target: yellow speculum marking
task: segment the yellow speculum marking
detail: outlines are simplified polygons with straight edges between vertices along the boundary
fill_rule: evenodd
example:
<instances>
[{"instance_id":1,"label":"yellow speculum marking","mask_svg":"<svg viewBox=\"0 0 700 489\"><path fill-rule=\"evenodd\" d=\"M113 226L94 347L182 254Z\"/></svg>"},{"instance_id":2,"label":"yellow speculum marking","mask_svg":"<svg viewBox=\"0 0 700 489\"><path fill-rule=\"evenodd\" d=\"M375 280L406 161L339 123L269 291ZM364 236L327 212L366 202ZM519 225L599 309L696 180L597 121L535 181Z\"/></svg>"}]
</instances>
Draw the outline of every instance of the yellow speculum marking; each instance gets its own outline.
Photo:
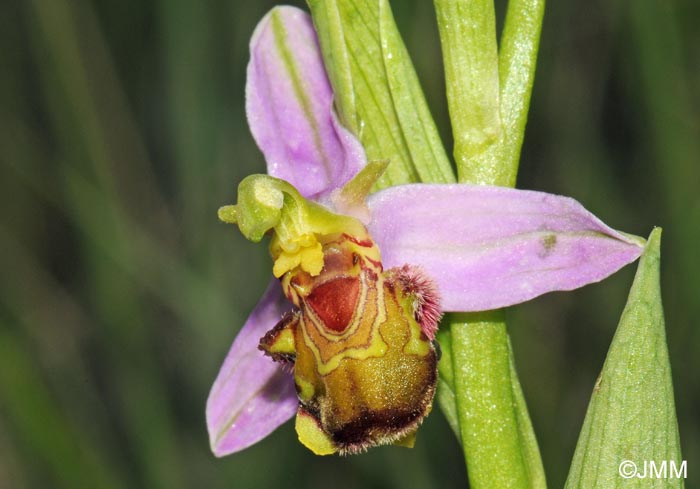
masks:
<instances>
[{"instance_id":1,"label":"yellow speculum marking","mask_svg":"<svg viewBox=\"0 0 700 489\"><path fill-rule=\"evenodd\" d=\"M313 353L317 370L320 375L328 375L340 366L341 362L345 359L363 360L372 357L383 357L386 353L389 347L380 335L379 328L387 319L384 295L384 278L379 274L370 285L367 272L361 272L360 277L360 292L355 311L346 331L339 335L330 333L323 323L310 308L304 308L304 314L300 325L302 329L304 342ZM329 357L327 352L332 346L350 342L354 339L361 342L358 346L350 346ZM329 342L325 345L320 345L315 342L307 328L311 328L323 338ZM368 313L368 299L370 288L377 294L373 301L374 314ZM371 324L366 323L371 320Z\"/></svg>"},{"instance_id":2,"label":"yellow speculum marking","mask_svg":"<svg viewBox=\"0 0 700 489\"><path fill-rule=\"evenodd\" d=\"M317 455L337 453L354 453L372 445L392 443L404 446L413 446L416 431L421 420L430 410L436 379L436 359L434 350L414 316L413 297L407 294L391 273L385 274L378 260L365 260L360 251L377 249L372 245L349 252L345 247L355 249L355 243L341 238L325 246L331 265L315 278L299 268L282 277L283 289L300 309L295 321L276 335L274 340L284 345L269 345L268 352L286 352L291 343L295 342L295 381L300 404L296 425L299 440ZM323 320L330 313L316 301L321 297L338 307L346 297L333 295L314 295L317 287L354 277L358 282L351 316L343 330L331 322L327 326ZM361 439L344 433L363 423L377 423L361 428ZM385 421L381 421L383 413L392 413ZM403 424L394 425L396 419L401 419Z\"/></svg>"},{"instance_id":3,"label":"yellow speculum marking","mask_svg":"<svg viewBox=\"0 0 700 489\"><path fill-rule=\"evenodd\" d=\"M372 357L380 357L385 355L388 349L388 345L383 341L378 331L378 327L374 326L370 336L369 345L365 347L348 348L333 356L325 362L322 359L320 350L310 337L303 322L301 324L304 341L313 354L315 359L316 370L320 375L324 376L329 374L339 367L341 363L344 359L352 359L363 360Z\"/></svg>"}]
</instances>

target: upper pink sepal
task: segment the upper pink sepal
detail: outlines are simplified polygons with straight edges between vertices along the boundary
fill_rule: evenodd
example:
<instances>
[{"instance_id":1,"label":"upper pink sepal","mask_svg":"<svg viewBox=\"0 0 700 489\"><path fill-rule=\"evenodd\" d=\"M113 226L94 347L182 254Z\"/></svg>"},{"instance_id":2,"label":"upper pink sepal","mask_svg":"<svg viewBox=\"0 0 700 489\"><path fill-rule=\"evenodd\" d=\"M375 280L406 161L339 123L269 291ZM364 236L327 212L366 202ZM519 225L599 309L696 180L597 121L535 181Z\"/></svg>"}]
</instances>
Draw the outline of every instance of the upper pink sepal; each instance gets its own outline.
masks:
<instances>
[{"instance_id":1,"label":"upper pink sepal","mask_svg":"<svg viewBox=\"0 0 700 489\"><path fill-rule=\"evenodd\" d=\"M206 416L211 448L215 455L222 456L239 451L264 438L296 413L298 401L291 375L283 371L257 348L261 337L279 321L283 314L291 308L291 304L284 298L278 281L274 279L237 336L221 368L208 397L206 409Z\"/></svg>"},{"instance_id":2,"label":"upper pink sepal","mask_svg":"<svg viewBox=\"0 0 700 489\"><path fill-rule=\"evenodd\" d=\"M247 69L246 108L249 125L255 139L267 162L268 174L289 182L308 198L318 198L347 183L364 165L366 161L362 145L351 133L340 125L333 110L333 94L323 63L316 33L309 15L298 8L285 6L272 9L260 22L255 30L250 44L251 58Z\"/></svg>"},{"instance_id":3,"label":"upper pink sepal","mask_svg":"<svg viewBox=\"0 0 700 489\"><path fill-rule=\"evenodd\" d=\"M372 195L368 202L372 218L368 228L379 247L385 268L408 264L421 266L437 283L444 311L473 311L490 310L517 304L551 291L571 290L603 279L640 256L643 243L610 228L573 199L545 193L489 186L413 184L389 188Z\"/></svg>"}]
</instances>

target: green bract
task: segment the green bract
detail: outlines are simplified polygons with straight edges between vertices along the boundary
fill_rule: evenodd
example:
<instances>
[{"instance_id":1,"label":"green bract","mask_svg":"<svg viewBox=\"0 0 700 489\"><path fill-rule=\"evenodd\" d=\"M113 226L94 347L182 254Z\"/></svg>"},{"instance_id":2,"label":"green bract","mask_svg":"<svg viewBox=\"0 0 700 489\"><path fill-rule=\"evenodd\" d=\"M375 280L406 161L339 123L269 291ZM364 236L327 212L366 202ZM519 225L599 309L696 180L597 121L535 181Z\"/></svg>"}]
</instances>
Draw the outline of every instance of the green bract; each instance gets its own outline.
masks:
<instances>
[{"instance_id":1,"label":"green bract","mask_svg":"<svg viewBox=\"0 0 700 489\"><path fill-rule=\"evenodd\" d=\"M651 487L653 481L664 487L684 487L684 478L668 471L681 469L683 462L681 454L665 328L659 278L661 228L656 228L650 236L615 335L602 370L595 385L566 484L566 488L618 487L623 479L626 487ZM653 462L658 469L666 467L665 477L656 479L650 474L646 480L635 476L644 474L644 464Z\"/></svg>"}]
</instances>

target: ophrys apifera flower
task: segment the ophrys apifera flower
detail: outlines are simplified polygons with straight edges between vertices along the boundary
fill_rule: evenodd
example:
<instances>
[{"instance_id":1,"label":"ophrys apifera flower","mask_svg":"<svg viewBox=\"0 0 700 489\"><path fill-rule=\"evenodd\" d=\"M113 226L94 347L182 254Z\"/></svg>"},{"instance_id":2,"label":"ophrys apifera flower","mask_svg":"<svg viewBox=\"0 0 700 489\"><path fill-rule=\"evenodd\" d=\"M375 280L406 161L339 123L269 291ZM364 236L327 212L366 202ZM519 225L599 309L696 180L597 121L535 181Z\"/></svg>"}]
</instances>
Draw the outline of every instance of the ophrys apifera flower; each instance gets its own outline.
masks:
<instances>
[{"instance_id":1,"label":"ophrys apifera flower","mask_svg":"<svg viewBox=\"0 0 700 489\"><path fill-rule=\"evenodd\" d=\"M481 311L513 305L553 290L570 290L602 279L640 256L642 241L611 229L572 199L544 193L485 186L419 184L396 186L371 194L372 186L387 163L367 163L360 142L337 122L333 109L333 98L310 19L302 11L288 7L275 9L263 19L253 35L247 85L247 110L250 127L267 163L268 175L251 175L239 185L238 204L220 209L221 220L237 224L244 235L255 242L269 234L274 280L237 337L213 386L207 405L207 418L212 449L219 456L243 449L261 439L296 413L298 438L316 454L353 453L375 445L391 443L411 445L417 428L430 409L436 382L437 354L433 339L441 311Z\"/></svg>"}]
</instances>

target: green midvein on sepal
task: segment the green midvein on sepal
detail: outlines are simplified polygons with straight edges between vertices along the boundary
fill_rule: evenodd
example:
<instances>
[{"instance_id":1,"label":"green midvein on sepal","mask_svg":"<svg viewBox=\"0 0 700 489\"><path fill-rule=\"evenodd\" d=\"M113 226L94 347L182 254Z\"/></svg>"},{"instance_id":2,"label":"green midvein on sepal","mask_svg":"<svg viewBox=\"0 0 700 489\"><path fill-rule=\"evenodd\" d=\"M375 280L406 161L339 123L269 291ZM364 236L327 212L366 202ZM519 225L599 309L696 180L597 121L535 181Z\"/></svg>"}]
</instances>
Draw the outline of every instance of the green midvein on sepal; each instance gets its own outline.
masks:
<instances>
[{"instance_id":1,"label":"green midvein on sepal","mask_svg":"<svg viewBox=\"0 0 700 489\"><path fill-rule=\"evenodd\" d=\"M321 136L319 131L318 122L314 116L310 101L308 97L308 90L304 87L303 76L299 71L289 47L285 42L287 34L278 9L278 11L273 11L271 18L274 35L275 45L283 62L289 78L292 82L294 93L304 114L306 119L310 125L313 135L314 145L323 157L323 163L327 170L334 163L329 161L324 151L324 147L321 141Z\"/></svg>"}]
</instances>

